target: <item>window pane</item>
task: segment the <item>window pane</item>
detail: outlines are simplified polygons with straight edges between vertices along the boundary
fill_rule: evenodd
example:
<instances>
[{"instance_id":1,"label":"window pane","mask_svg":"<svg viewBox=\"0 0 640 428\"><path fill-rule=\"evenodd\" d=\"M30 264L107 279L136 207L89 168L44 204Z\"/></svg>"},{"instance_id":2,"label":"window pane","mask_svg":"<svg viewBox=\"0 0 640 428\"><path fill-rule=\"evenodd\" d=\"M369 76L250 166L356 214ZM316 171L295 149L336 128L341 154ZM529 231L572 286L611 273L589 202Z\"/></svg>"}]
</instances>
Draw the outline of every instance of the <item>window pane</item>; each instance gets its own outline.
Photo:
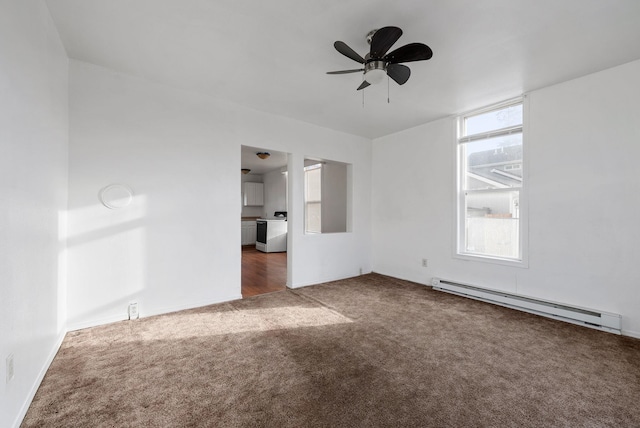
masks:
<instances>
[{"instance_id":1,"label":"window pane","mask_svg":"<svg viewBox=\"0 0 640 428\"><path fill-rule=\"evenodd\" d=\"M465 196L466 216L465 220L466 236L465 249L467 253L515 259L519 257L519 191L497 191L495 192L482 192L478 193L468 192Z\"/></svg>"},{"instance_id":2,"label":"window pane","mask_svg":"<svg viewBox=\"0 0 640 428\"><path fill-rule=\"evenodd\" d=\"M321 201L321 171L322 169L318 166L317 168L309 169L305 169L305 201Z\"/></svg>"},{"instance_id":3,"label":"window pane","mask_svg":"<svg viewBox=\"0 0 640 428\"><path fill-rule=\"evenodd\" d=\"M522 133L509 135L474 141L462 145L463 155L466 163L465 190L510 188L522 186L522 162L523 158L522 145Z\"/></svg>"},{"instance_id":4,"label":"window pane","mask_svg":"<svg viewBox=\"0 0 640 428\"><path fill-rule=\"evenodd\" d=\"M459 205L458 253L464 255L474 255L505 260L522 261L522 250L520 216L520 205L522 194L520 190L523 186L523 103L521 103L471 113L458 119L461 132L458 139L458 166L460 174L458 184Z\"/></svg>"},{"instance_id":5,"label":"window pane","mask_svg":"<svg viewBox=\"0 0 640 428\"><path fill-rule=\"evenodd\" d=\"M311 202L306 204L305 221L305 232L310 233L321 233L321 202Z\"/></svg>"},{"instance_id":6,"label":"window pane","mask_svg":"<svg viewBox=\"0 0 640 428\"><path fill-rule=\"evenodd\" d=\"M465 118L464 128L465 130L464 135L471 135L509 127L520 125L523 123L523 108L522 104L520 104L488 112Z\"/></svg>"},{"instance_id":7,"label":"window pane","mask_svg":"<svg viewBox=\"0 0 640 428\"><path fill-rule=\"evenodd\" d=\"M305 233L321 233L321 219L322 171L321 164L312 165L305 168Z\"/></svg>"}]
</instances>

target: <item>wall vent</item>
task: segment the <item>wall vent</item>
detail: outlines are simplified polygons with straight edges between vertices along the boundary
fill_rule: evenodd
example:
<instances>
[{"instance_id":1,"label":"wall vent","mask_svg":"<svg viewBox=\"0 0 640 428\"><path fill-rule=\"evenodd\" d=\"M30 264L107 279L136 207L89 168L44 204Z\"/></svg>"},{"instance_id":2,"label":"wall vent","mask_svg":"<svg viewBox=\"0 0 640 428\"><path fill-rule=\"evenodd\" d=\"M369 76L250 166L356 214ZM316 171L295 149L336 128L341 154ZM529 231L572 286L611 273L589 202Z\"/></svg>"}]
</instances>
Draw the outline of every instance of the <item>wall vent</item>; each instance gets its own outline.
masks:
<instances>
[{"instance_id":1,"label":"wall vent","mask_svg":"<svg viewBox=\"0 0 640 428\"><path fill-rule=\"evenodd\" d=\"M621 315L590 309L572 306L564 304L505 292L451 281L438 278L433 278L431 282L433 289L511 308L592 328L617 334L621 334Z\"/></svg>"}]
</instances>

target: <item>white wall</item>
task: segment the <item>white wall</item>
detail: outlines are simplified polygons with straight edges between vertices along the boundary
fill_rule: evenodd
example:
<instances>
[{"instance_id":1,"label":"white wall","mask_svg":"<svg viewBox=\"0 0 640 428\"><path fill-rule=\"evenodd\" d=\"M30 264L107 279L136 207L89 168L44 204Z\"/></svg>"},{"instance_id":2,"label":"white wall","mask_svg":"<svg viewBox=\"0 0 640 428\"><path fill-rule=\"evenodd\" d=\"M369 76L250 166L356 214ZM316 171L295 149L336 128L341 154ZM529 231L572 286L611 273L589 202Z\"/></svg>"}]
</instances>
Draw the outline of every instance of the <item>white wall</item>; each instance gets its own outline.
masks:
<instances>
[{"instance_id":1,"label":"white wall","mask_svg":"<svg viewBox=\"0 0 640 428\"><path fill-rule=\"evenodd\" d=\"M533 92L529 96L529 112L525 148L528 160L529 218L529 265L527 269L453 259L454 210L454 126L452 118L441 120L375 140L373 146L373 255L375 271L427 284L433 276L471 283L518 293L623 314L623 333L640 337L640 244L640 229L636 215L640 210L640 181L637 175L637 164L640 157L640 80L640 60L622 66ZM429 268L421 267L421 258L429 259Z\"/></svg>"},{"instance_id":2,"label":"white wall","mask_svg":"<svg viewBox=\"0 0 640 428\"><path fill-rule=\"evenodd\" d=\"M240 298L240 228L241 208L238 199L241 145L266 147L295 154L289 164L297 169L294 180L302 180L302 157L308 154L354 163L358 170L356 208L362 224L354 233L331 239L308 240L302 233L301 214L289 221L289 285L293 287L357 274L360 266L370 271L370 142L365 139L254 111L197 94L174 89L77 61L70 61L69 249L69 290L68 308L70 329L126 318L127 304L134 300L139 303L141 316ZM109 210L99 203L97 196L100 189L112 183L124 183L135 191L134 204L122 210ZM294 186L288 212L302 211L301 183L289 184Z\"/></svg>"},{"instance_id":3,"label":"white wall","mask_svg":"<svg viewBox=\"0 0 640 428\"><path fill-rule=\"evenodd\" d=\"M264 217L273 217L275 211L287 211L287 203L286 198L287 182L286 175L279 170L275 170L263 175L264 183L264 201L265 203L261 215Z\"/></svg>"},{"instance_id":4,"label":"white wall","mask_svg":"<svg viewBox=\"0 0 640 428\"><path fill-rule=\"evenodd\" d=\"M366 273L371 272L371 232L371 143L353 136L342 134L331 135L330 131L319 128L313 136L308 138L302 153L296 149L290 157L288 167L289 177L288 248L288 285L293 288L316 283L354 276L361 272ZM350 232L327 234L304 234L304 157L334 160L352 164L351 201L350 209L353 222Z\"/></svg>"},{"instance_id":5,"label":"white wall","mask_svg":"<svg viewBox=\"0 0 640 428\"><path fill-rule=\"evenodd\" d=\"M64 255L65 212L66 208L68 120L67 99L67 57L43 1L13 1L0 3L0 153L0 302L0 427L17 426L21 421L46 369L58 348L65 330L64 293L65 260ZM5 383L6 358L10 353L14 356L14 379Z\"/></svg>"},{"instance_id":6,"label":"white wall","mask_svg":"<svg viewBox=\"0 0 640 428\"><path fill-rule=\"evenodd\" d=\"M348 173L348 165L332 162L327 162L323 164L322 181L322 200L321 209L322 233L330 233L343 232L347 230L348 184L349 186Z\"/></svg>"}]
</instances>

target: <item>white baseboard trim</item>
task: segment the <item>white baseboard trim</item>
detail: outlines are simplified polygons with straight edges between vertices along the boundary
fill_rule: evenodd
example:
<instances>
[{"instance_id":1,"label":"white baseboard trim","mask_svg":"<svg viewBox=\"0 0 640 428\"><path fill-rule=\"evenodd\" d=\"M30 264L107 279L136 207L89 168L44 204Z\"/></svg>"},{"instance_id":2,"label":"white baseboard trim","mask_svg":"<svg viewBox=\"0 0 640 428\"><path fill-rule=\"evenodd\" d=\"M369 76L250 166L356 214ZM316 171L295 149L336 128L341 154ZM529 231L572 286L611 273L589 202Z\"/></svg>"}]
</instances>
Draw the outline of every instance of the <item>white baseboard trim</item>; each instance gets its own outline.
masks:
<instances>
[{"instance_id":1,"label":"white baseboard trim","mask_svg":"<svg viewBox=\"0 0 640 428\"><path fill-rule=\"evenodd\" d=\"M228 298L209 300L198 301L176 306L165 307L156 309L153 309L149 311L141 311L140 316L142 318L166 314L185 310L194 309L206 306L242 299L242 294L229 296Z\"/></svg>"},{"instance_id":2,"label":"white baseboard trim","mask_svg":"<svg viewBox=\"0 0 640 428\"><path fill-rule=\"evenodd\" d=\"M197 301L175 306L170 306L148 310L145 306L141 305L140 308L140 318L144 318L154 316L185 310L192 309L235 300L242 299L242 294L228 296L228 298L208 300ZM68 325L68 331L74 331L108 324L116 322L125 321L129 319L128 313L124 313L98 319L79 322Z\"/></svg>"},{"instance_id":3,"label":"white baseboard trim","mask_svg":"<svg viewBox=\"0 0 640 428\"><path fill-rule=\"evenodd\" d=\"M66 335L67 331L63 330L60 334L53 348L49 354L45 362L31 388L24 403L17 416L13 424L13 428L19 428L22 423L25 416L45 375L58 352Z\"/></svg>"},{"instance_id":4,"label":"white baseboard trim","mask_svg":"<svg viewBox=\"0 0 640 428\"><path fill-rule=\"evenodd\" d=\"M67 331L75 331L107 324L120 321L127 320L129 317L127 313L123 313L107 317L79 322L68 325Z\"/></svg>"},{"instance_id":5,"label":"white baseboard trim","mask_svg":"<svg viewBox=\"0 0 640 428\"><path fill-rule=\"evenodd\" d=\"M359 274L353 275L354 274L349 274L345 276L334 277L317 280L306 282L298 283L291 285L286 286L291 289L295 289L313 285L321 284L329 282L337 281L360 276ZM363 275L365 274L367 273L363 273ZM372 272L367 272L370 273Z\"/></svg>"},{"instance_id":6,"label":"white baseboard trim","mask_svg":"<svg viewBox=\"0 0 640 428\"><path fill-rule=\"evenodd\" d=\"M632 331L623 329L621 332L622 335L631 337L635 338L640 339L640 332Z\"/></svg>"},{"instance_id":7,"label":"white baseboard trim","mask_svg":"<svg viewBox=\"0 0 640 428\"><path fill-rule=\"evenodd\" d=\"M404 281L412 282L418 284L424 285L430 287L431 287L431 285L428 281L423 278L418 279L408 278L405 277L401 275L386 273L375 271L371 272L377 274L397 279Z\"/></svg>"}]
</instances>

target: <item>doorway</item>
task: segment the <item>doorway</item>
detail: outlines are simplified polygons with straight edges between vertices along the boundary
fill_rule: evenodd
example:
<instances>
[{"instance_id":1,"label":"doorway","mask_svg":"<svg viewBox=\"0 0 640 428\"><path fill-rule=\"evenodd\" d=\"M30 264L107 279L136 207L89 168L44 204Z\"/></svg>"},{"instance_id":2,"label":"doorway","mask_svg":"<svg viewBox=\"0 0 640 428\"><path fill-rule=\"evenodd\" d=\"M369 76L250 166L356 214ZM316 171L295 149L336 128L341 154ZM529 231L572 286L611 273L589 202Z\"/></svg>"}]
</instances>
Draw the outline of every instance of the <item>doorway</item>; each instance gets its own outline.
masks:
<instances>
[{"instance_id":1,"label":"doorway","mask_svg":"<svg viewBox=\"0 0 640 428\"><path fill-rule=\"evenodd\" d=\"M241 290L243 298L286 289L287 279L287 258L286 237L288 227L281 228L282 222L286 223L288 176L287 170L288 154L264 148L241 146L241 167L242 177L241 184L242 206L242 237ZM278 242L285 241L285 246L277 245L260 245L256 248L257 229L256 220L266 218L270 222L277 222L285 236L279 235ZM283 211L285 216L283 221L282 215Z\"/></svg>"},{"instance_id":2,"label":"doorway","mask_svg":"<svg viewBox=\"0 0 640 428\"><path fill-rule=\"evenodd\" d=\"M257 295L286 289L287 271L287 253L283 252L265 253L257 250L254 245L247 245L242 247L242 297L245 298Z\"/></svg>"}]
</instances>

